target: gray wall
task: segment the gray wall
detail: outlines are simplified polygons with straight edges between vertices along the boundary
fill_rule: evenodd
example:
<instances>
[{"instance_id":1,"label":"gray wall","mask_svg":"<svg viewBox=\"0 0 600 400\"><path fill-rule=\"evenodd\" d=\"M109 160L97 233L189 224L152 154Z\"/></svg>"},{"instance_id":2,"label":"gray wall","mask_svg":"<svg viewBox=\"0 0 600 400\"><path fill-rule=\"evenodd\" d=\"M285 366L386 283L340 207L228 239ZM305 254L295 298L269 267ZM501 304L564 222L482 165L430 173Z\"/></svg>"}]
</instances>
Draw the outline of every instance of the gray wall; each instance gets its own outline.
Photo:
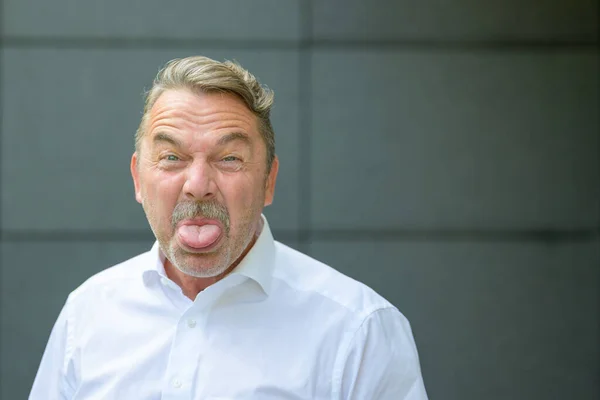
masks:
<instances>
[{"instance_id":1,"label":"gray wall","mask_svg":"<svg viewBox=\"0 0 600 400\"><path fill-rule=\"evenodd\" d=\"M2 0L1 97L1 133L1 399L26 398L51 327L68 293L88 276L150 247L153 238L134 196L127 166L142 105L141 94L165 60L199 53L220 59L237 59L277 92L274 119L281 167L274 205L266 211L278 239L372 286L400 308L411 322L419 349L426 386L432 399L596 399L600 396L599 301L600 271L599 226L600 222L598 6L596 0L420 1L282 1L278 0L148 1Z\"/></svg>"}]
</instances>

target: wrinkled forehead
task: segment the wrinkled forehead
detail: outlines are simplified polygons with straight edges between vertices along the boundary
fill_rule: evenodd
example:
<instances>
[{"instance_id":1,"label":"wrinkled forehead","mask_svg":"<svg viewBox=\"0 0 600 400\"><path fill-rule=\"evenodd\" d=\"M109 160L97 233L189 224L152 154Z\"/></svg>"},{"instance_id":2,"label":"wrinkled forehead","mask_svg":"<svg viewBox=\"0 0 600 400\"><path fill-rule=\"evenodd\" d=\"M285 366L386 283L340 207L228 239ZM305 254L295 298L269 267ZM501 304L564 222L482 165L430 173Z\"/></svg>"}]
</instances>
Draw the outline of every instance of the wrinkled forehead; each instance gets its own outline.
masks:
<instances>
[{"instance_id":1,"label":"wrinkled forehead","mask_svg":"<svg viewBox=\"0 0 600 400\"><path fill-rule=\"evenodd\" d=\"M149 111L145 131L151 133L157 122L177 123L201 126L209 124L225 125L229 124L238 125L249 131L249 134L256 133L260 130L258 117L249 109L244 101L239 96L226 92L217 91L196 93L186 89L164 91L157 99Z\"/></svg>"},{"instance_id":2,"label":"wrinkled forehead","mask_svg":"<svg viewBox=\"0 0 600 400\"><path fill-rule=\"evenodd\" d=\"M154 147L152 143L166 143L165 139L157 142L157 138L169 138L171 143L178 143L180 148L185 143L185 147L193 145L196 139L202 138L202 142L206 144L211 143L219 144L237 142L241 143L245 142L253 148L262 149L261 143L265 144L259 126L259 119L253 112L249 110L241 99L228 93L219 92L195 94L189 91L168 91L161 95L150 110L145 129L145 137L140 147Z\"/></svg>"}]
</instances>

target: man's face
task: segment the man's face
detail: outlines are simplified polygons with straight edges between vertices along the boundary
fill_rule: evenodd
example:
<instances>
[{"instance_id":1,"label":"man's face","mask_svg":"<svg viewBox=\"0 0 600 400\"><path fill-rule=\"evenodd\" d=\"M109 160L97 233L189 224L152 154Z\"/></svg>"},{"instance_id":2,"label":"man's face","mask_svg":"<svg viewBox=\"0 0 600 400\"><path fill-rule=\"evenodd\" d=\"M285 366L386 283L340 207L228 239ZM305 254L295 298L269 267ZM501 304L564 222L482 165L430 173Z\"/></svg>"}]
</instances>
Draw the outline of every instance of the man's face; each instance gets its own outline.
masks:
<instances>
[{"instance_id":1,"label":"man's face","mask_svg":"<svg viewBox=\"0 0 600 400\"><path fill-rule=\"evenodd\" d=\"M151 227L167 259L182 272L197 277L212 277L222 274L240 257L251 243L260 223L260 215L264 206L272 203L278 167L276 158L268 175L266 168L266 147L259 131L257 118L237 96L224 93L195 93L185 90L168 90L160 96L150 111L147 126L138 151L132 156L131 169L135 187L136 200L142 204Z\"/></svg>"}]
</instances>

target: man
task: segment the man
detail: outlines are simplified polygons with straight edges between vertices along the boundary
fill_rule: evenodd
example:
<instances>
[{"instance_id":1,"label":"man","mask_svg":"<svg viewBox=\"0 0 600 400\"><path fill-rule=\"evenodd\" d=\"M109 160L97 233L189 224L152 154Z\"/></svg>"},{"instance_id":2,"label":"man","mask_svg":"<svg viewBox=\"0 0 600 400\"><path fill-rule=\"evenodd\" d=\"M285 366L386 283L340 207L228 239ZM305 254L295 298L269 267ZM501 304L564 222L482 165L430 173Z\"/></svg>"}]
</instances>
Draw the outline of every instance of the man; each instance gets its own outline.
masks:
<instances>
[{"instance_id":1,"label":"man","mask_svg":"<svg viewBox=\"0 0 600 400\"><path fill-rule=\"evenodd\" d=\"M272 202L279 164L274 148L274 135L269 116L274 95L239 65L230 62L220 63L203 56L170 61L159 73L147 97L131 163L136 200L141 203L157 241L151 250L93 276L71 293L53 329L29 399L142 399L426 399L416 350L409 324L399 311L371 289L274 240L262 210Z\"/></svg>"}]
</instances>

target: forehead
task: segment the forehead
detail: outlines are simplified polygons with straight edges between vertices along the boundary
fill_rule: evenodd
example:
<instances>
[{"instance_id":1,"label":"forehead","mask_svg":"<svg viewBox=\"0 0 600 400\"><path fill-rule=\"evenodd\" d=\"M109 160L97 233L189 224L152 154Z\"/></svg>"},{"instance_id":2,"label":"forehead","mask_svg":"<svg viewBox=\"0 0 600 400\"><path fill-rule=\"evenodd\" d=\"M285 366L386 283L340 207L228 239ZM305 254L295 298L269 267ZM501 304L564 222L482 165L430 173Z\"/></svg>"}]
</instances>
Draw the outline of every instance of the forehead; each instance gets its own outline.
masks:
<instances>
[{"instance_id":1,"label":"forehead","mask_svg":"<svg viewBox=\"0 0 600 400\"><path fill-rule=\"evenodd\" d=\"M246 105L242 99L236 95L224 92L201 92L195 93L186 89L178 89L176 90L167 90L160 95L149 112L147 132L152 133L163 129L192 130L199 133L206 131L216 131L230 128L244 131L250 135L258 133L258 119Z\"/></svg>"}]
</instances>

